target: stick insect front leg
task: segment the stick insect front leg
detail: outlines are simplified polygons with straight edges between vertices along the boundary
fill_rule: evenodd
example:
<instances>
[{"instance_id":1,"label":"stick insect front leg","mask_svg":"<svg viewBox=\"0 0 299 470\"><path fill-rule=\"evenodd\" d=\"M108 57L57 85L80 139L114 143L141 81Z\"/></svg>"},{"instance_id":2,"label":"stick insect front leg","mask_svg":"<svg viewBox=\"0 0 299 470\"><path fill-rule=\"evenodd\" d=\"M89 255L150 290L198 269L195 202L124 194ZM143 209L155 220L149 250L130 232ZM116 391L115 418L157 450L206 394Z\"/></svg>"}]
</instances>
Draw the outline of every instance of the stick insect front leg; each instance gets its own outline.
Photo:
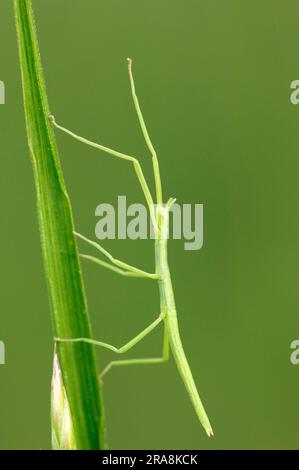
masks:
<instances>
[{"instance_id":1,"label":"stick insect front leg","mask_svg":"<svg viewBox=\"0 0 299 470\"><path fill-rule=\"evenodd\" d=\"M157 224L155 215L154 210L154 204L153 199L144 175L141 166L139 162L136 158L114 150L100 144L96 143L78 135L66 128L62 126L57 123L54 116L50 114L49 118L53 126L77 140L89 146L102 151L113 156L123 160L128 161L132 163L138 179L145 197L148 207L149 207L151 219L155 230L157 233Z\"/></svg>"},{"instance_id":2,"label":"stick insect front leg","mask_svg":"<svg viewBox=\"0 0 299 470\"><path fill-rule=\"evenodd\" d=\"M163 203L162 192L162 187L159 167L159 163L157 157L157 155L150 137L145 123L136 92L134 79L132 71L132 59L127 57L128 65L128 69L131 88L132 96L135 108L140 125L146 144L152 156L152 160L156 191L157 202L159 206Z\"/></svg>"}]
</instances>

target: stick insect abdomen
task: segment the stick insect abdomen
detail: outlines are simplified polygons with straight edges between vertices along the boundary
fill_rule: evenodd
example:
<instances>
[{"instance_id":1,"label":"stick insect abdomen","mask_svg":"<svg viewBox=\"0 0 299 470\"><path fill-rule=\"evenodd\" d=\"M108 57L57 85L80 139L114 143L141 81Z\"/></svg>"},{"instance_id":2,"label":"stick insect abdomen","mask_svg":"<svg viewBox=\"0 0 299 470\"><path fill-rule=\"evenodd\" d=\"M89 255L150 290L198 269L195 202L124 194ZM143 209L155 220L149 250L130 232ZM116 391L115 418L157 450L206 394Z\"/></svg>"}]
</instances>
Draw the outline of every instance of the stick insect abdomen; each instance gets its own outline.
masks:
<instances>
[{"instance_id":1,"label":"stick insect abdomen","mask_svg":"<svg viewBox=\"0 0 299 470\"><path fill-rule=\"evenodd\" d=\"M169 218L169 208L167 207L159 207L157 217L159 229L156 241L156 256L157 272L160 278L159 283L161 303L161 311L165 311L165 316L164 320L168 336L171 349L173 355L179 372L198 417L201 423L209 436L213 436L212 428L202 403L189 365L183 348L178 325L176 308L174 294L168 262L167 255L167 246Z\"/></svg>"}]
</instances>

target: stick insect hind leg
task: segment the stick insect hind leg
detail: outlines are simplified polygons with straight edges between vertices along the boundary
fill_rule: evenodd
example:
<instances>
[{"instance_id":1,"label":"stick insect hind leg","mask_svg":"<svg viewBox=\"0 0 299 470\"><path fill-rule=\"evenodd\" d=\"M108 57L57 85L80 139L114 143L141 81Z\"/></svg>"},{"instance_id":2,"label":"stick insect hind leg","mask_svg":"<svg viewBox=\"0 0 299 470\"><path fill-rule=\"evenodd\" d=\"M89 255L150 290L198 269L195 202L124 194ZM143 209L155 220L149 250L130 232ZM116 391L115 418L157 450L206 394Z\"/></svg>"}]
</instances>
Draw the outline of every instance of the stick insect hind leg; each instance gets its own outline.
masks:
<instances>
[{"instance_id":1,"label":"stick insect hind leg","mask_svg":"<svg viewBox=\"0 0 299 470\"><path fill-rule=\"evenodd\" d=\"M121 347L117 348L114 346L104 342L99 341L89 338L71 338L67 339L61 338L54 338L56 343L84 343L105 348L110 350L117 354L123 354L131 349L150 333L163 321L165 317L165 313L163 311L158 318L131 340ZM169 356L168 337L167 331L165 327L164 333L163 356L160 358L149 358L133 359L117 361L111 361L103 371L100 376L102 377L114 366L120 366L138 364L155 364L167 361Z\"/></svg>"},{"instance_id":2,"label":"stick insect hind leg","mask_svg":"<svg viewBox=\"0 0 299 470\"><path fill-rule=\"evenodd\" d=\"M166 362L169 360L169 343L168 334L165 324L164 326L164 330L163 349L161 357L147 358L142 358L123 360L111 361L104 369L100 374L100 378L102 378L110 371L112 367L118 366L139 365L154 364L158 364Z\"/></svg>"}]
</instances>

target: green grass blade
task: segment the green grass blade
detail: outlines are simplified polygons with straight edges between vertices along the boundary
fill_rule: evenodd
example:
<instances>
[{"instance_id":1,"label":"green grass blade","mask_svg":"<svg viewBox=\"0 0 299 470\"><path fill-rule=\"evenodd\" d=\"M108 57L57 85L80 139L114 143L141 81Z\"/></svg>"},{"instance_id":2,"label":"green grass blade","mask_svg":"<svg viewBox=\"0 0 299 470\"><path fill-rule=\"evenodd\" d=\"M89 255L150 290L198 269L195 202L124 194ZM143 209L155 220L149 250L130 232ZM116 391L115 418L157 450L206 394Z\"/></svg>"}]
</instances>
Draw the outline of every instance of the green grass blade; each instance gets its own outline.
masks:
<instances>
[{"instance_id":1,"label":"green grass blade","mask_svg":"<svg viewBox=\"0 0 299 470\"><path fill-rule=\"evenodd\" d=\"M60 165L55 138L49 118L49 110L39 53L37 36L33 16L31 0L14 0L14 6L18 39L28 142L33 164L37 196L37 203L42 244L45 267L48 283L54 331L54 336L65 338L91 337L91 332L76 243L73 234L74 229L70 202L66 190ZM103 423L101 405L101 398L93 346L86 344L78 343L73 345L67 344L57 344L58 359L70 408L77 449L96 449L103 448Z\"/></svg>"}]
</instances>

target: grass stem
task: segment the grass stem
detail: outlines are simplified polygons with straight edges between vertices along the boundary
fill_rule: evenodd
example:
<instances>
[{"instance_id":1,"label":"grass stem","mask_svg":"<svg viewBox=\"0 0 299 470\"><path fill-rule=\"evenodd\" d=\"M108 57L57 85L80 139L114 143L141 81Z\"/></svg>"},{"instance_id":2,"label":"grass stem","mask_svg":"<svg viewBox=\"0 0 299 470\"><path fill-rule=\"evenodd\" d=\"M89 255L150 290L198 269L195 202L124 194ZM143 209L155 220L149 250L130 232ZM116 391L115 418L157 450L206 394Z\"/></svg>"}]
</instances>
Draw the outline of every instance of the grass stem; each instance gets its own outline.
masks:
<instances>
[{"instance_id":1,"label":"grass stem","mask_svg":"<svg viewBox=\"0 0 299 470\"><path fill-rule=\"evenodd\" d=\"M40 58L37 34L33 16L31 0L14 0L14 5L19 51L28 142L33 165L37 197L37 205L41 240L51 306L54 336L74 338L82 336L91 338L91 330L74 232L74 227L70 201L66 190L58 155L54 133L49 117L49 109ZM69 404L75 441L77 449L100 449L104 447L103 416L100 389L93 345L78 343L70 347L63 344L57 345L58 361L67 398Z\"/></svg>"}]
</instances>

